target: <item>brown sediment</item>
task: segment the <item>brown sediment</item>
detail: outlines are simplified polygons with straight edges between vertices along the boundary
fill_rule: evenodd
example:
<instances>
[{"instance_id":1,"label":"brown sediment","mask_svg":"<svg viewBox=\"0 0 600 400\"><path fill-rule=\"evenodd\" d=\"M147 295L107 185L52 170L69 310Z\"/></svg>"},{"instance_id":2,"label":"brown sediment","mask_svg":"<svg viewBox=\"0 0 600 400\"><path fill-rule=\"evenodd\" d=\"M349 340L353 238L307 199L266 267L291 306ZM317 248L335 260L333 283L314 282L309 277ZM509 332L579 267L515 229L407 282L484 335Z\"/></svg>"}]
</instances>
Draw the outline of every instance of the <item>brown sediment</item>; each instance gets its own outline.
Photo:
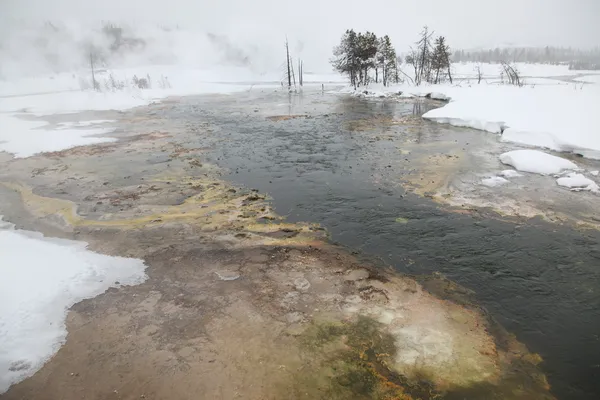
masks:
<instances>
[{"instance_id":1,"label":"brown sediment","mask_svg":"<svg viewBox=\"0 0 600 400\"><path fill-rule=\"evenodd\" d=\"M190 399L464 399L552 399L547 382L536 366L541 360L503 330L484 311L467 301L469 292L439 277L417 281L361 260L324 240L325 232L316 224L289 223L272 211L267 195L234 186L218 178L218 169L208 164L190 165L184 145L167 142L168 136L155 136L152 141L120 141L109 156L121 159L137 154L126 172L114 178L118 169L105 152L73 150L38 159L42 173L30 174L34 159L14 160L3 173L2 186L20 199L19 207L27 215L13 215L28 220L43 233L50 225L89 243L91 248L102 253L144 258L149 279L139 286L112 289L102 295L76 304L67 315L68 341L42 369L4 394L2 399ZM446 183L449 163L460 162L444 154L422 164ZM173 159L150 169L145 160L160 151ZM438 186L415 182L415 189L427 193Z\"/></svg>"},{"instance_id":2,"label":"brown sediment","mask_svg":"<svg viewBox=\"0 0 600 400\"><path fill-rule=\"evenodd\" d=\"M445 153L429 155L417 160L411 161L414 166L414 172L403 177L403 185L408 188L413 192L420 195L443 201L444 197L449 193L452 180L464 159L464 155L457 151Z\"/></svg>"}]
</instances>

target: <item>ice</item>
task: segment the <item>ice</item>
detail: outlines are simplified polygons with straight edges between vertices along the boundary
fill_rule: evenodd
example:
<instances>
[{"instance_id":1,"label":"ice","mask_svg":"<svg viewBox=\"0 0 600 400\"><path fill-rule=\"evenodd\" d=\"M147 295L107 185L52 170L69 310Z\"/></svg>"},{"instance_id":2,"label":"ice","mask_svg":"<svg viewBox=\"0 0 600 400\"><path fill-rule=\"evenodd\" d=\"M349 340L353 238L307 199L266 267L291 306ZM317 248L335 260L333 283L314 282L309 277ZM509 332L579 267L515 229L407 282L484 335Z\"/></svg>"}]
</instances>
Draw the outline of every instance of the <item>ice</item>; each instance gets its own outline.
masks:
<instances>
[{"instance_id":1,"label":"ice","mask_svg":"<svg viewBox=\"0 0 600 400\"><path fill-rule=\"evenodd\" d=\"M512 166L519 171L542 174L544 175L560 173L565 170L574 170L578 169L577 165L566 159L555 156L536 150L517 150L500 154L500 161L505 164Z\"/></svg>"},{"instance_id":2,"label":"ice","mask_svg":"<svg viewBox=\"0 0 600 400\"><path fill-rule=\"evenodd\" d=\"M510 182L505 178L496 176L497 177L493 177L482 179L481 183L485 186L492 187L500 186Z\"/></svg>"},{"instance_id":3,"label":"ice","mask_svg":"<svg viewBox=\"0 0 600 400\"><path fill-rule=\"evenodd\" d=\"M142 283L146 278L144 261L129 258L105 256L85 249L88 243L61 239L47 238L38 233L13 229L14 225L2 222L0 218L0 394L6 391L10 386L35 373L57 352L66 339L67 333L65 325L67 311L74 304L82 300L91 298L105 292L108 288Z\"/></svg>"},{"instance_id":4,"label":"ice","mask_svg":"<svg viewBox=\"0 0 600 400\"><path fill-rule=\"evenodd\" d=\"M594 176L598 176L600 172L600 171L596 170L592 171L590 171L590 174Z\"/></svg>"},{"instance_id":5,"label":"ice","mask_svg":"<svg viewBox=\"0 0 600 400\"><path fill-rule=\"evenodd\" d=\"M581 190L596 192L600 191L598 185L592 180L587 178L583 175L579 173L570 173L566 176L557 179L557 184L560 186L566 187L576 191Z\"/></svg>"},{"instance_id":6,"label":"ice","mask_svg":"<svg viewBox=\"0 0 600 400\"><path fill-rule=\"evenodd\" d=\"M514 170L508 169L506 170L504 170L498 173L499 176L506 178L511 178L522 177L523 175Z\"/></svg>"}]
</instances>

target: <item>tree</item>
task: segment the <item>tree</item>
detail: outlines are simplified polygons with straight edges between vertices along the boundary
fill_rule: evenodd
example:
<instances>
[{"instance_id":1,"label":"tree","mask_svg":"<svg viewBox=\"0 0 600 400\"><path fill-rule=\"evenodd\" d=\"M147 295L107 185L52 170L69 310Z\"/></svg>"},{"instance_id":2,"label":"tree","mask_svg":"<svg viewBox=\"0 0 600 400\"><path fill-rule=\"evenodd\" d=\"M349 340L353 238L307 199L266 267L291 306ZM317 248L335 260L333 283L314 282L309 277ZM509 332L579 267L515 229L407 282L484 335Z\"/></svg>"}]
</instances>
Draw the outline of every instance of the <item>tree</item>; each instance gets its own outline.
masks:
<instances>
[{"instance_id":1,"label":"tree","mask_svg":"<svg viewBox=\"0 0 600 400\"><path fill-rule=\"evenodd\" d=\"M375 34L367 31L365 34L359 33L357 43L358 49L357 53L359 64L359 84L368 85L369 81L369 71L376 66L376 59L378 48L378 40Z\"/></svg>"},{"instance_id":2,"label":"tree","mask_svg":"<svg viewBox=\"0 0 600 400\"><path fill-rule=\"evenodd\" d=\"M521 80L520 74L517 68L516 67L505 62L501 62L502 67L503 71L501 74L502 77L505 72L509 84L517 86L523 86L524 82Z\"/></svg>"},{"instance_id":3,"label":"tree","mask_svg":"<svg viewBox=\"0 0 600 400\"><path fill-rule=\"evenodd\" d=\"M286 37L286 44L285 42L286 52L286 56L287 72L286 76L288 81L288 91L290 91L292 86L292 79L290 67L291 61L289 51L289 47L288 42Z\"/></svg>"},{"instance_id":4,"label":"tree","mask_svg":"<svg viewBox=\"0 0 600 400\"><path fill-rule=\"evenodd\" d=\"M357 80L357 72L360 66L358 60L358 36L352 29L346 31L341 40L339 45L334 48L334 56L331 60L331 64L335 70L342 74L346 74L349 76L351 84L356 88L358 83Z\"/></svg>"},{"instance_id":5,"label":"tree","mask_svg":"<svg viewBox=\"0 0 600 400\"><path fill-rule=\"evenodd\" d=\"M396 52L388 35L386 35L378 40L378 49L377 49L375 69L376 73L376 82L378 82L379 70L381 68L381 80L385 87L390 84L388 83L393 80L397 81L399 80L397 70L397 59Z\"/></svg>"},{"instance_id":6,"label":"tree","mask_svg":"<svg viewBox=\"0 0 600 400\"><path fill-rule=\"evenodd\" d=\"M405 58L406 63L413 66L414 71L414 75L415 77L414 82L417 86L418 85L417 80L419 68L419 59L417 51L412 48L411 47L411 51Z\"/></svg>"},{"instance_id":7,"label":"tree","mask_svg":"<svg viewBox=\"0 0 600 400\"><path fill-rule=\"evenodd\" d=\"M452 83L450 56L450 48L446 44L444 36L440 36L435 39L435 45L431 57L430 66L431 64L431 69L435 74L435 78L432 74L433 83L437 84L444 80L444 74L448 77L451 83Z\"/></svg>"},{"instance_id":8,"label":"tree","mask_svg":"<svg viewBox=\"0 0 600 400\"><path fill-rule=\"evenodd\" d=\"M420 35L420 39L416 42L418 54L418 73L415 79L415 84L420 85L424 79L429 82L431 74L431 42L430 40L433 34L433 32L430 33L428 27L425 25Z\"/></svg>"}]
</instances>

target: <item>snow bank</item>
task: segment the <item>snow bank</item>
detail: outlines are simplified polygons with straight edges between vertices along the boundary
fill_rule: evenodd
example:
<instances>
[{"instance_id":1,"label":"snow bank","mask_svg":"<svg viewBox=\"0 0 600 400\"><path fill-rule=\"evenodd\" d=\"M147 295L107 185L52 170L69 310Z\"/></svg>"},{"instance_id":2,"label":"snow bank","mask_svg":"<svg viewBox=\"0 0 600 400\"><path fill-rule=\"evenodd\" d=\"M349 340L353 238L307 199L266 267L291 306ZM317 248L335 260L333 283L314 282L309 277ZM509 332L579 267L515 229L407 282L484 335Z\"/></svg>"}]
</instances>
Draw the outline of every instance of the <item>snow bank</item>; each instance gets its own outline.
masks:
<instances>
[{"instance_id":1,"label":"snow bank","mask_svg":"<svg viewBox=\"0 0 600 400\"><path fill-rule=\"evenodd\" d=\"M145 266L141 260L101 255L87 250L85 242L46 238L39 233L15 230L13 225L2 221L0 216L0 344L0 394L6 391L10 386L35 373L57 352L66 339L67 334L65 322L68 309L79 301L97 296L111 287L140 284L146 279Z\"/></svg>"},{"instance_id":2,"label":"snow bank","mask_svg":"<svg viewBox=\"0 0 600 400\"><path fill-rule=\"evenodd\" d=\"M599 192L599 186L592 180L587 178L583 175L578 173L570 173L566 176L557 179L557 184L560 186L566 187L576 191L584 190L586 191Z\"/></svg>"},{"instance_id":3,"label":"snow bank","mask_svg":"<svg viewBox=\"0 0 600 400\"><path fill-rule=\"evenodd\" d=\"M446 87L445 92L453 99L447 106L427 112L423 117L434 121L475 128L494 133L502 133L501 140L559 151L574 152L590 158L600 158L600 137L597 133L600 127L595 116L595 108L600 102L600 87L585 87L581 89L571 85L524 87L489 85L478 85L469 87Z\"/></svg>"},{"instance_id":4,"label":"snow bank","mask_svg":"<svg viewBox=\"0 0 600 400\"><path fill-rule=\"evenodd\" d=\"M504 164L510 165L519 171L542 174L544 175L560 173L564 170L573 170L578 169L577 165L568 160L535 150L515 150L500 155L500 161Z\"/></svg>"}]
</instances>

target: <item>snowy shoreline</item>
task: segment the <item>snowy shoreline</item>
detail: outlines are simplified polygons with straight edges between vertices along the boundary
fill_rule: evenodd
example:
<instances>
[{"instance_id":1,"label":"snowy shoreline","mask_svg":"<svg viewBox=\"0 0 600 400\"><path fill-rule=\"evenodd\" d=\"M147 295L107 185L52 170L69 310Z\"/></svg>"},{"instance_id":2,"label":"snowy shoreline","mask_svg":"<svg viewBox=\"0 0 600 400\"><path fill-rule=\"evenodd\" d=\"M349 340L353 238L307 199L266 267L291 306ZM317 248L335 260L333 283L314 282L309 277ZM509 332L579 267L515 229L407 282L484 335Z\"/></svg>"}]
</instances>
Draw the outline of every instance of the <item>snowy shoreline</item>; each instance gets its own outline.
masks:
<instances>
[{"instance_id":1,"label":"snowy shoreline","mask_svg":"<svg viewBox=\"0 0 600 400\"><path fill-rule=\"evenodd\" d=\"M537 74L535 66L530 65L528 71L532 78L527 78L523 87L499 84L498 80L486 80L478 84L476 79L466 74L459 74L457 84L422 85L417 87L404 84L388 86L374 85L356 90L347 87L340 92L367 97L397 97L401 98L422 97L448 101L448 103L423 115L424 118L437 122L480 130L501 135L500 141L564 152L575 153L591 159L600 159L600 127L595 118L596 109L600 101L600 74L593 71L577 71L561 70L559 66L540 66ZM559 78L552 78L550 74L556 74L560 76L585 75L577 81L596 82L592 83L567 82Z\"/></svg>"},{"instance_id":2,"label":"snowy shoreline","mask_svg":"<svg viewBox=\"0 0 600 400\"><path fill-rule=\"evenodd\" d=\"M55 354L66 341L67 333L65 323L69 308L80 301L100 295L110 288L140 284L146 280L145 266L142 260L104 255L87 250L87 242L50 238L36 232L16 230L14 225L3 221L0 215L0 265L2 269L2 278L0 282L0 340L3 344L0 354L0 395L12 385L34 374Z\"/></svg>"}]
</instances>

